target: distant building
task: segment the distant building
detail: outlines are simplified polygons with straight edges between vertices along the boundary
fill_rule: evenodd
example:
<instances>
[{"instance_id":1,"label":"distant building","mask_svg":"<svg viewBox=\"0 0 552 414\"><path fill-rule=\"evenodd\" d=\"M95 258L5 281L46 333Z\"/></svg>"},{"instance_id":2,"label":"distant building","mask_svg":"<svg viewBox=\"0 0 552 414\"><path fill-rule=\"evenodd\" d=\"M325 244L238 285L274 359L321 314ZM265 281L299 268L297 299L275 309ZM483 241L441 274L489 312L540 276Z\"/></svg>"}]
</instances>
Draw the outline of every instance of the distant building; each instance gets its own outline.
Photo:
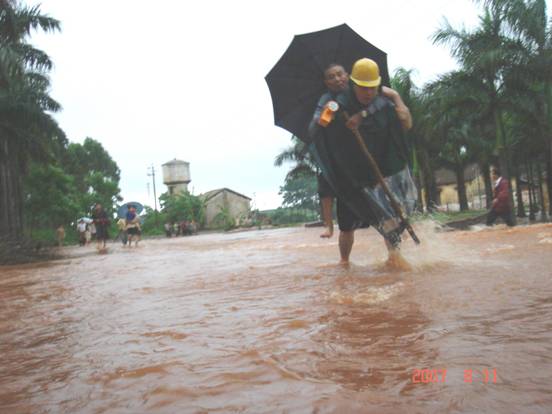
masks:
<instances>
[{"instance_id":1,"label":"distant building","mask_svg":"<svg viewBox=\"0 0 552 414\"><path fill-rule=\"evenodd\" d=\"M457 188L456 174L451 170L444 168L440 168L435 171L436 184L438 188L439 196L439 204L453 210L459 210L459 204ZM464 168L464 177L465 181L467 198L470 208L485 208L485 189L483 179L478 165L474 163L469 165Z\"/></svg>"},{"instance_id":2,"label":"distant building","mask_svg":"<svg viewBox=\"0 0 552 414\"><path fill-rule=\"evenodd\" d=\"M468 204L471 209L486 209L486 200L484 179L479 167L477 164L470 164L464 168L464 175ZM435 178L439 193L439 204L449 210L459 210L459 206L456 176L453 171L445 168L440 168L435 171ZM522 173L519 180L522 199L527 208L529 204L529 180L526 174ZM548 200L548 188L546 178L546 174L542 176L543 186L543 197L545 201L545 208L548 209L548 205L546 201ZM535 196L539 199L538 180L538 176L534 176L531 187L535 192ZM517 188L516 187L516 180L511 178L511 188L515 200ZM538 199L535 204L539 203ZM490 184L494 186L494 182Z\"/></svg>"},{"instance_id":3,"label":"distant building","mask_svg":"<svg viewBox=\"0 0 552 414\"><path fill-rule=\"evenodd\" d=\"M236 224L240 224L240 221L248 216L250 212L250 206L251 198L227 188L222 188L210 191L209 191L198 196L203 199L206 207L205 214L205 223L206 227L216 227L217 225L215 218L223 211L226 211L236 222Z\"/></svg>"},{"instance_id":4,"label":"distant building","mask_svg":"<svg viewBox=\"0 0 552 414\"><path fill-rule=\"evenodd\" d=\"M163 179L164 184L167 185L168 189L170 195L188 192L188 185L191 181L189 163L184 161L179 160L175 159L162 165Z\"/></svg>"}]
</instances>

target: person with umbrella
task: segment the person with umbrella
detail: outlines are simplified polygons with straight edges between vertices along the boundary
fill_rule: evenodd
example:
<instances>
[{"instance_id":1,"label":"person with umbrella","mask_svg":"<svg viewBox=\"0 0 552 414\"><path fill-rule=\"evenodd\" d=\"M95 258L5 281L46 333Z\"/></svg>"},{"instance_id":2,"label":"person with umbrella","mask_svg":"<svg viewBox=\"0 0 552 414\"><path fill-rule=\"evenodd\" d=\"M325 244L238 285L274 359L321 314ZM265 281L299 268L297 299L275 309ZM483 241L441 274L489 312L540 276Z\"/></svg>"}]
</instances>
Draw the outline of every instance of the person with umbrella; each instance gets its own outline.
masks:
<instances>
[{"instance_id":1,"label":"person with umbrella","mask_svg":"<svg viewBox=\"0 0 552 414\"><path fill-rule=\"evenodd\" d=\"M126 223L126 231L128 235L128 244L130 248L132 246L132 242L134 239L136 248L140 239L141 229L139 217L136 213L136 207L132 204L128 206L128 210L125 217Z\"/></svg>"},{"instance_id":2,"label":"person with umbrella","mask_svg":"<svg viewBox=\"0 0 552 414\"><path fill-rule=\"evenodd\" d=\"M340 93L348 89L349 83L349 76L343 65L334 62L329 64L324 71L324 83L328 90L319 99L308 129L309 137L313 142L321 128L320 121L321 114L329 110L328 105L335 100ZM317 177L319 198L321 199L323 221L326 226L326 231L320 236L323 238L330 238L333 234L333 223L332 216L333 200L336 196L331 186L325 178L323 174L319 173ZM412 118L409 109L404 103L398 92L387 86L381 86L382 95L391 100L394 104L397 115L405 131L412 127ZM308 146L310 152L316 151L314 145L312 144ZM348 210L342 204L341 210Z\"/></svg>"},{"instance_id":3,"label":"person with umbrella","mask_svg":"<svg viewBox=\"0 0 552 414\"><path fill-rule=\"evenodd\" d=\"M376 187L375 173L369 167L364 156L360 153L357 142L351 139L348 129L357 133L374 156L377 165L385 178L401 172L408 174L406 148L403 131L411 127L412 121L409 111L400 98L399 94L389 89L386 94L379 95L381 80L377 63L371 59L363 58L355 62L350 77L351 85L336 97L337 105L340 109L342 116L338 116L327 130L329 136L327 140L331 161L336 167L336 174L340 175L341 179L351 183L348 196L342 200L338 199L338 220L340 227L339 247L342 263L347 265L354 242L354 231L363 220L347 205L348 198L353 198L358 195L366 194L377 202L373 205L385 210L387 206L386 200L371 189ZM392 245L386 237L385 241L391 256L395 251L398 241ZM395 103L391 102L394 97Z\"/></svg>"},{"instance_id":4,"label":"person with umbrella","mask_svg":"<svg viewBox=\"0 0 552 414\"><path fill-rule=\"evenodd\" d=\"M339 122L331 122L320 106L320 113L326 122L314 141L309 139L309 125L313 117L313 110L326 90L324 74L330 62L338 62L346 69L364 56L368 56L376 62L380 70L378 85L389 85L386 53L364 39L347 25L342 25L318 31L294 36L293 40L285 52L265 77L272 99L275 124L287 130L311 147L315 147L311 154L324 176L336 194L339 201L344 202L356 218L371 225L393 246L399 245L403 231L407 230L415 243L419 241L397 199L367 148L362 137L346 128L341 120L343 111L338 115ZM404 185L404 181L391 176L391 181ZM403 196L408 186L402 185L400 189ZM390 110L393 106L390 101L386 108ZM345 251L342 257L348 260L348 255Z\"/></svg>"}]
</instances>

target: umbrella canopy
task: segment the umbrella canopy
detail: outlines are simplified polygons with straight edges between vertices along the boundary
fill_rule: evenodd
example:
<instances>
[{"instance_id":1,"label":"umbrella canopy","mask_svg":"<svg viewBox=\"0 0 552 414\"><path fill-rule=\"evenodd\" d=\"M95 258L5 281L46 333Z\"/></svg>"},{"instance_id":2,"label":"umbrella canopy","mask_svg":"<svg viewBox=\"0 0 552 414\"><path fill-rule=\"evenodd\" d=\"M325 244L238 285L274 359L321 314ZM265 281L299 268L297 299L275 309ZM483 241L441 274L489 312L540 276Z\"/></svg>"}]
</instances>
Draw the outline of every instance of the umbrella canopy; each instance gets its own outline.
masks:
<instances>
[{"instance_id":1,"label":"umbrella canopy","mask_svg":"<svg viewBox=\"0 0 552 414\"><path fill-rule=\"evenodd\" d=\"M144 209L143 205L137 202L129 202L120 206L117 211L117 214L119 218L126 218L126 216L128 212L130 207L133 206L136 208L136 214L140 214L143 210Z\"/></svg>"},{"instance_id":2,"label":"umbrella canopy","mask_svg":"<svg viewBox=\"0 0 552 414\"><path fill-rule=\"evenodd\" d=\"M315 32L295 36L288 48L280 59L265 78L271 94L273 104L275 124L287 130L304 141L308 141L308 127L319 99L326 90L323 80L323 73L329 64L334 63L342 64L349 73L354 62L360 58L367 57L378 62L383 85L389 85L389 78L386 53L366 41L346 24Z\"/></svg>"}]
</instances>

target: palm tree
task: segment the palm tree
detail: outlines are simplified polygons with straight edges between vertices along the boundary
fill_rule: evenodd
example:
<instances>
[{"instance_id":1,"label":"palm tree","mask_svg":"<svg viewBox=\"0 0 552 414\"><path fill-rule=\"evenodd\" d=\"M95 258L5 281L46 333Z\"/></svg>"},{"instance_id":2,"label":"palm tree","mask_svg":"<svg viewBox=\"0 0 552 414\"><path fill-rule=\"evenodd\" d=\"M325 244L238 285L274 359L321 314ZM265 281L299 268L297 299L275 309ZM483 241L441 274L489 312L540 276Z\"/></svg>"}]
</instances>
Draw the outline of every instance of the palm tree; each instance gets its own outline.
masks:
<instances>
[{"instance_id":1,"label":"palm tree","mask_svg":"<svg viewBox=\"0 0 552 414\"><path fill-rule=\"evenodd\" d=\"M548 19L546 0L476 0L486 6L496 10L504 16L504 23L511 38L522 46L517 52L519 58L509 68L504 77L505 84L510 90L508 95L516 95L512 103L512 113L523 126L517 129L525 131L529 128L534 130L532 135L528 137L523 137L523 149L527 159L533 158L527 152L528 147L537 147L537 153L546 153L545 162L547 173L548 193L552 195L552 74L550 70L552 63L552 22ZM552 206L550 202L549 214L552 214Z\"/></svg>"},{"instance_id":2,"label":"palm tree","mask_svg":"<svg viewBox=\"0 0 552 414\"><path fill-rule=\"evenodd\" d=\"M455 29L445 20L443 27L437 30L433 36L434 43L446 44L450 45L452 54L458 61L463 71L472 77L481 79L481 91L486 97L486 113L490 114L493 120L495 139L496 137L495 149L497 153L502 174L506 179L510 180L509 153L504 122L505 100L506 96L505 78L509 69L520 63L524 45L517 39L510 36L510 30L505 9L499 5L500 1L487 1L483 14L480 18L480 25L474 31L460 30Z\"/></svg>"},{"instance_id":3,"label":"palm tree","mask_svg":"<svg viewBox=\"0 0 552 414\"><path fill-rule=\"evenodd\" d=\"M52 68L52 63L46 54L30 45L26 41L31 31L39 28L45 31L59 30L59 21L41 14L39 8L22 6L13 0L0 0L0 236L19 238L23 231L23 197L21 178L30 159L44 156L46 146L53 140L65 140L64 135L53 118L47 113L58 111L61 106L48 96L49 81L46 74Z\"/></svg>"},{"instance_id":4,"label":"palm tree","mask_svg":"<svg viewBox=\"0 0 552 414\"><path fill-rule=\"evenodd\" d=\"M282 166L284 163L288 162L293 165L286 175L286 181L300 176L316 176L318 173L318 169L306 147L306 144L297 137L292 135L292 145L285 149L275 157L274 165L278 167Z\"/></svg>"},{"instance_id":5,"label":"palm tree","mask_svg":"<svg viewBox=\"0 0 552 414\"><path fill-rule=\"evenodd\" d=\"M477 98L470 93L472 80L465 73L458 71L443 75L436 81L427 85L424 90L425 94L425 107L427 114L424 125L424 133L427 139L431 141L433 148L432 155L437 161L439 166L445 167L454 171L456 176L458 196L461 211L469 209L466 191L464 172L466 166L474 160L477 154L481 152L481 138L477 135L476 124L478 111L474 111L478 104Z\"/></svg>"},{"instance_id":6,"label":"palm tree","mask_svg":"<svg viewBox=\"0 0 552 414\"><path fill-rule=\"evenodd\" d=\"M413 121L413 126L407 133L408 140L412 149L412 169L418 188L419 208L423 209L422 195L425 196L425 206L428 211L432 211L434 207L438 202L438 194L434 171L435 167L431 153L433 149L425 130L427 123L427 110L423 92L418 89L412 80L412 76L413 70L408 70L404 68L398 68L395 72L391 80L391 86L399 93L405 104L409 109L412 115ZM422 192L422 186L425 190L424 194Z\"/></svg>"}]
</instances>

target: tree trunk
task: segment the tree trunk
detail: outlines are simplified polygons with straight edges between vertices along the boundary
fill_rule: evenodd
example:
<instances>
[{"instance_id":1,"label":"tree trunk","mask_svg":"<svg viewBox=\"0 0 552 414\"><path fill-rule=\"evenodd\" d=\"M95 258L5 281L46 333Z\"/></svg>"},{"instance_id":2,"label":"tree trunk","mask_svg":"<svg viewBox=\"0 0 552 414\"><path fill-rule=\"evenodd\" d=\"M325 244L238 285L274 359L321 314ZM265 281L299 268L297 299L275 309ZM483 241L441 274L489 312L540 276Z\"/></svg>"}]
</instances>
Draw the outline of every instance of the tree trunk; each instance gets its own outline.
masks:
<instances>
[{"instance_id":1,"label":"tree trunk","mask_svg":"<svg viewBox=\"0 0 552 414\"><path fill-rule=\"evenodd\" d=\"M17 152L13 149L13 145L10 145L10 141L6 139L1 139L0 144L0 237L4 237L12 239L16 239L22 237L23 227L23 211L22 206L23 204L20 171L20 166Z\"/></svg>"},{"instance_id":2,"label":"tree trunk","mask_svg":"<svg viewBox=\"0 0 552 414\"><path fill-rule=\"evenodd\" d=\"M546 223L547 219L547 215L545 203L543 187L542 172L540 160L538 160L537 163L538 185L540 203L541 215L541 221Z\"/></svg>"},{"instance_id":3,"label":"tree trunk","mask_svg":"<svg viewBox=\"0 0 552 414\"><path fill-rule=\"evenodd\" d=\"M416 147L414 145L412 152L412 176L417 189L417 201L415 207L415 211L422 213L424 212L424 206L422 194L422 189L423 183L421 171L418 160Z\"/></svg>"},{"instance_id":4,"label":"tree trunk","mask_svg":"<svg viewBox=\"0 0 552 414\"><path fill-rule=\"evenodd\" d=\"M548 145L547 170L548 199L549 205L549 213L552 217L552 84L549 82L545 82L545 91L547 122L548 126L547 130L548 136Z\"/></svg>"},{"instance_id":5,"label":"tree trunk","mask_svg":"<svg viewBox=\"0 0 552 414\"><path fill-rule=\"evenodd\" d=\"M500 171L501 169L501 176L506 179L509 184L511 184L511 177L509 168L508 155L506 145L504 123L502 118L502 114L499 109L493 106L493 110L495 119L496 135L497 139L496 144L496 148L498 152ZM510 217L513 223L516 224L516 217L513 207L510 211ZM513 195L511 190L509 193L510 205L514 207L513 199Z\"/></svg>"},{"instance_id":6,"label":"tree trunk","mask_svg":"<svg viewBox=\"0 0 552 414\"><path fill-rule=\"evenodd\" d=\"M424 204L422 188L423 184L422 175L420 168L416 177L417 192L418 194L417 208L417 212L424 213Z\"/></svg>"},{"instance_id":7,"label":"tree trunk","mask_svg":"<svg viewBox=\"0 0 552 414\"><path fill-rule=\"evenodd\" d=\"M519 167L516 167L515 172L516 193L517 205L517 217L521 218L526 217L525 211L522 194L522 187Z\"/></svg>"},{"instance_id":8,"label":"tree trunk","mask_svg":"<svg viewBox=\"0 0 552 414\"><path fill-rule=\"evenodd\" d=\"M459 203L460 207L460 211L465 211L469 210L469 207L467 198L465 180L464 171L464 167L461 165L456 165L455 169L457 184L457 190Z\"/></svg>"},{"instance_id":9,"label":"tree trunk","mask_svg":"<svg viewBox=\"0 0 552 414\"><path fill-rule=\"evenodd\" d=\"M533 177L531 163L527 161L527 174L528 182L529 204L530 204L529 211L529 220L531 221L535 221L535 202L533 190Z\"/></svg>"},{"instance_id":10,"label":"tree trunk","mask_svg":"<svg viewBox=\"0 0 552 414\"><path fill-rule=\"evenodd\" d=\"M423 185L425 189L425 202L427 211L431 212L435 210L435 207L438 203L438 193L433 170L429 161L429 156L424 148L420 148L418 156L419 163L422 179Z\"/></svg>"},{"instance_id":11,"label":"tree trunk","mask_svg":"<svg viewBox=\"0 0 552 414\"><path fill-rule=\"evenodd\" d=\"M546 175L548 199L548 208L549 206L548 212L551 217L552 215L552 154L548 152L546 159L547 159L546 166Z\"/></svg>"},{"instance_id":12,"label":"tree trunk","mask_svg":"<svg viewBox=\"0 0 552 414\"><path fill-rule=\"evenodd\" d=\"M486 203L486 207L489 211L491 209L493 197L493 184L490 177L490 165L487 163L482 163L481 166L482 174L484 183L485 191Z\"/></svg>"}]
</instances>

